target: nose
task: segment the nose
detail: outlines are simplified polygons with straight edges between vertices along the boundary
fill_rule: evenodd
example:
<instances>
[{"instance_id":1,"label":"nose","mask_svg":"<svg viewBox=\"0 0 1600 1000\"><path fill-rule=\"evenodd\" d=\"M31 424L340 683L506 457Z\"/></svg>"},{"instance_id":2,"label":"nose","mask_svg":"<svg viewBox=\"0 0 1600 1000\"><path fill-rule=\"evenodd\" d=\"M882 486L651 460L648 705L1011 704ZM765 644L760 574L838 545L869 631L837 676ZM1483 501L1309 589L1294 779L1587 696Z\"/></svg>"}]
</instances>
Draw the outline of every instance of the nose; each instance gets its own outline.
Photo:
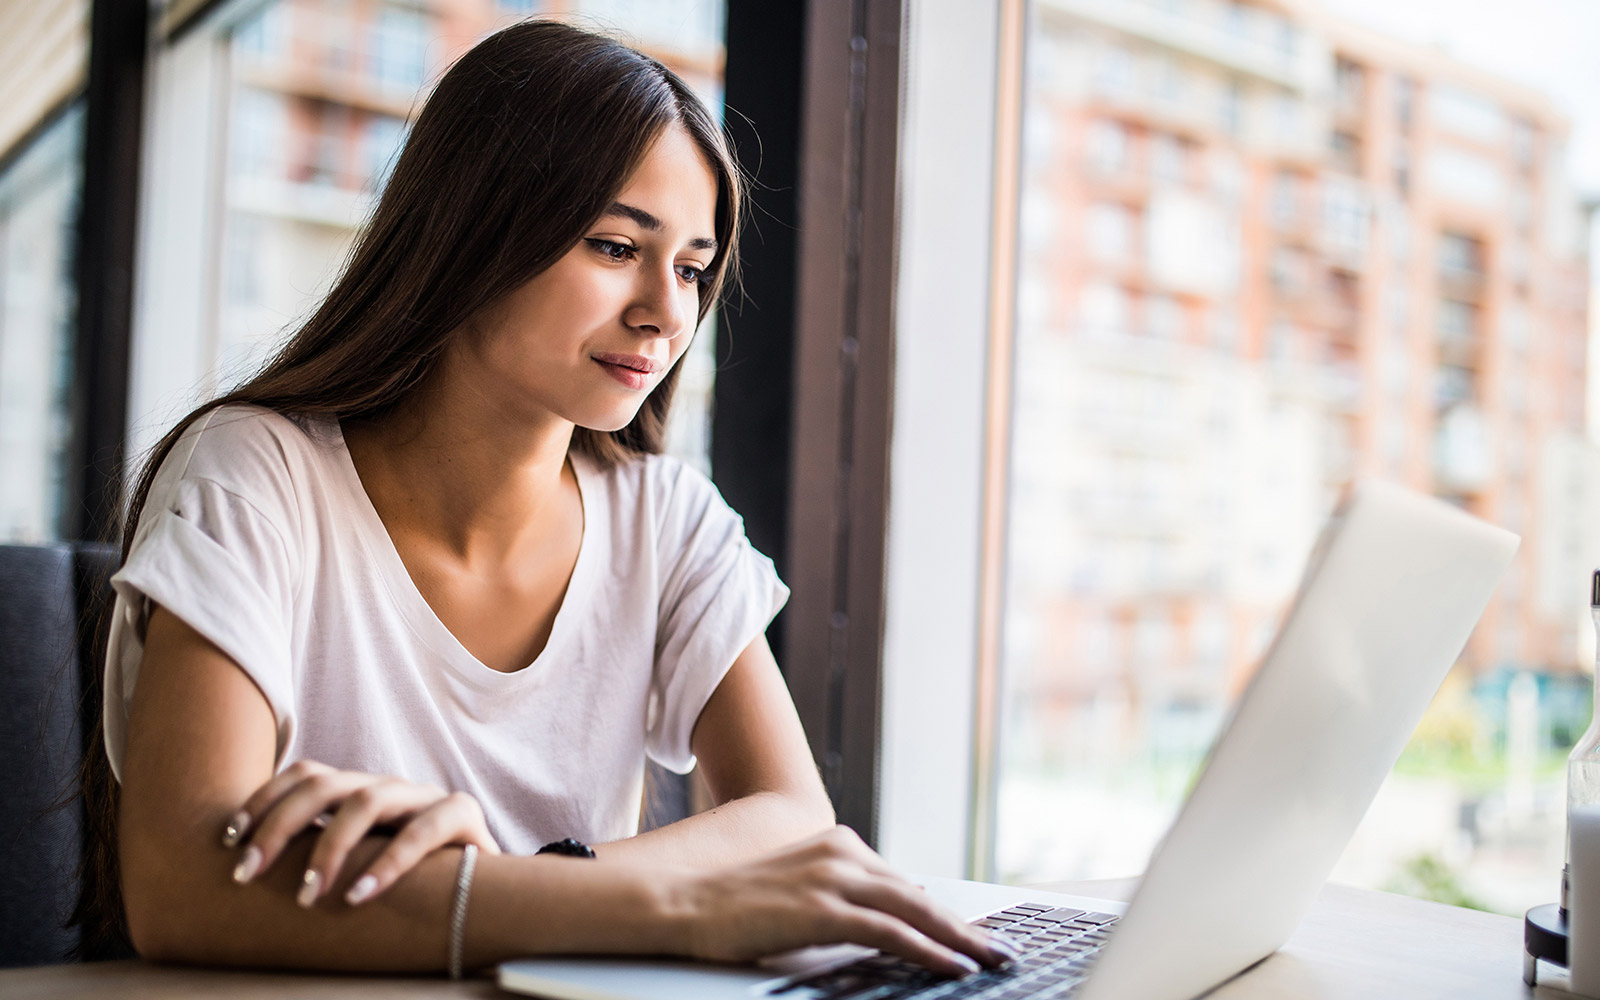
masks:
<instances>
[{"instance_id":1,"label":"nose","mask_svg":"<svg viewBox=\"0 0 1600 1000\"><path fill-rule=\"evenodd\" d=\"M657 267L641 268L633 300L624 315L624 321L631 327L641 332L672 339L689 331L692 321L685 300L687 296L671 263L667 262Z\"/></svg>"}]
</instances>

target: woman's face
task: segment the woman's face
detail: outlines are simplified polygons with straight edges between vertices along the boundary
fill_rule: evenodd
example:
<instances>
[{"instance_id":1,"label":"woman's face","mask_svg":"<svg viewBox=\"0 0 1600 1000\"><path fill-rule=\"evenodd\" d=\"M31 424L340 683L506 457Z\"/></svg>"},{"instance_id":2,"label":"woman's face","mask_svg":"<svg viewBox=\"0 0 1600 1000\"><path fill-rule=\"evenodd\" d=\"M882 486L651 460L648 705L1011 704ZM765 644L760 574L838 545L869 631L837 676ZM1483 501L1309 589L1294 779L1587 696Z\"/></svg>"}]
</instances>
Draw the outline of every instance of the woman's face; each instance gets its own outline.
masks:
<instances>
[{"instance_id":1,"label":"woman's face","mask_svg":"<svg viewBox=\"0 0 1600 1000\"><path fill-rule=\"evenodd\" d=\"M632 420L642 402L687 348L697 321L701 280L715 256L716 180L702 153L682 128L674 124L654 144L610 208L587 234L553 265L485 311L458 342L467 353L474 389L494 394L506 415L522 412L535 419L551 416L602 432L622 429Z\"/></svg>"}]
</instances>

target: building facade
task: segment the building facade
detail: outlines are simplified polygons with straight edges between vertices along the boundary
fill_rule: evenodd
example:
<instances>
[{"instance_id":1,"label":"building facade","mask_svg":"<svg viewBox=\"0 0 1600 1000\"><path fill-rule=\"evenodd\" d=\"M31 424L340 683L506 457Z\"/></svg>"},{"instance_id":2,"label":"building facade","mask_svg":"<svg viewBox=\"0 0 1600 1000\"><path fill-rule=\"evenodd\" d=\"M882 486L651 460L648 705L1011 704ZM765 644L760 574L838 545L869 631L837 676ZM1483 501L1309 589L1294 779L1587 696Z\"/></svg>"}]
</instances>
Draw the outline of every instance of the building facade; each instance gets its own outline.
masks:
<instances>
[{"instance_id":1,"label":"building facade","mask_svg":"<svg viewBox=\"0 0 1600 1000\"><path fill-rule=\"evenodd\" d=\"M1594 448L1584 440L1588 349L1586 219L1565 178L1566 122L1542 95L1447 58L1339 21L1311 2L1040 0L1028 52L1005 662L1007 756L1020 772L1099 774L1102 784L1147 785L1148 801L1177 805L1167 785L1181 788L1270 639L1321 524L1350 480L1372 474L1438 495L1525 537L1516 561L1458 665L1470 679L1507 669L1570 673L1580 661L1587 564L1597 556L1581 495L1594 474ZM1001 799L1001 872L1026 873L1043 842L1006 842L1007 816L1028 800L1026 780ZM1106 873L1104 847L1085 842L1080 857L1052 859L1050 876ZM1149 811L1147 852L1171 811Z\"/></svg>"}]
</instances>

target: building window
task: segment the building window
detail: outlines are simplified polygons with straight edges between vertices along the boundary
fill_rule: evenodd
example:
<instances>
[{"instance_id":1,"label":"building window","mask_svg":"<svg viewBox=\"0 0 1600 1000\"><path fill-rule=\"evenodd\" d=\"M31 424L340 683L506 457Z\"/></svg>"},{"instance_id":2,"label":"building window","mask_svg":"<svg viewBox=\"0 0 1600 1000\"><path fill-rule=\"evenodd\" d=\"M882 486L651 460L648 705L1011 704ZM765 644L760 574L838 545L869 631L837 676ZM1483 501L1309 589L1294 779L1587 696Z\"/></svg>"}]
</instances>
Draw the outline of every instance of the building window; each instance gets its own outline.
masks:
<instances>
[{"instance_id":1,"label":"building window","mask_svg":"<svg viewBox=\"0 0 1600 1000\"><path fill-rule=\"evenodd\" d=\"M387 182L407 132L405 121L388 115L376 114L368 118L363 128L362 142L363 150L363 169L366 175L365 189L374 192L380 192Z\"/></svg>"},{"instance_id":2,"label":"building window","mask_svg":"<svg viewBox=\"0 0 1600 1000\"><path fill-rule=\"evenodd\" d=\"M1441 274L1447 277L1463 277L1480 278L1484 271L1483 243L1473 236L1456 233L1445 232L1440 235L1438 247L1438 262Z\"/></svg>"},{"instance_id":3,"label":"building window","mask_svg":"<svg viewBox=\"0 0 1600 1000\"><path fill-rule=\"evenodd\" d=\"M427 17L415 11L384 7L374 25L372 49L373 55L372 75L380 84L399 90L414 91L424 83L426 71L426 47L431 33Z\"/></svg>"},{"instance_id":4,"label":"building window","mask_svg":"<svg viewBox=\"0 0 1600 1000\"><path fill-rule=\"evenodd\" d=\"M1130 297L1127 291L1119 285L1106 282L1095 282L1086 286L1082 293L1079 312L1081 329L1088 335L1121 335L1127 333L1131 310Z\"/></svg>"},{"instance_id":5,"label":"building window","mask_svg":"<svg viewBox=\"0 0 1600 1000\"><path fill-rule=\"evenodd\" d=\"M1125 205L1112 202L1101 202L1090 205L1087 215L1087 246L1092 256L1103 262L1120 263L1131 259L1135 247L1137 222L1134 212Z\"/></svg>"},{"instance_id":6,"label":"building window","mask_svg":"<svg viewBox=\"0 0 1600 1000\"><path fill-rule=\"evenodd\" d=\"M1156 132L1150 138L1151 162L1151 173L1156 179L1172 183L1181 184L1186 182L1189 176L1190 150L1189 144L1178 136L1162 132Z\"/></svg>"},{"instance_id":7,"label":"building window","mask_svg":"<svg viewBox=\"0 0 1600 1000\"><path fill-rule=\"evenodd\" d=\"M1092 119L1087 126L1085 136L1085 145L1088 161L1092 168L1103 173L1114 174L1128 170L1131 165L1130 147L1131 141L1127 127L1117 121L1105 119Z\"/></svg>"},{"instance_id":8,"label":"building window","mask_svg":"<svg viewBox=\"0 0 1600 1000\"><path fill-rule=\"evenodd\" d=\"M1503 110L1489 98L1445 84L1436 84L1429 89L1428 105L1432 124L1436 129L1485 144L1494 145L1505 141L1508 122Z\"/></svg>"},{"instance_id":9,"label":"building window","mask_svg":"<svg viewBox=\"0 0 1600 1000\"><path fill-rule=\"evenodd\" d=\"M1180 301L1173 296L1165 294L1156 294L1145 297L1144 306L1144 327L1146 335L1153 339L1167 341L1179 341L1185 339L1186 311Z\"/></svg>"},{"instance_id":10,"label":"building window","mask_svg":"<svg viewBox=\"0 0 1600 1000\"><path fill-rule=\"evenodd\" d=\"M1300 179L1293 171L1279 170L1274 176L1271 192L1270 214L1273 224L1281 230L1293 228L1299 220Z\"/></svg>"},{"instance_id":11,"label":"building window","mask_svg":"<svg viewBox=\"0 0 1600 1000\"><path fill-rule=\"evenodd\" d=\"M1337 169L1346 173L1357 175L1361 173L1361 140L1355 133L1344 130L1334 130L1330 135L1330 154L1331 164Z\"/></svg>"},{"instance_id":12,"label":"building window","mask_svg":"<svg viewBox=\"0 0 1600 1000\"><path fill-rule=\"evenodd\" d=\"M1336 109L1342 114L1351 115L1359 115L1363 107L1365 95L1365 71L1361 65L1348 59L1341 57L1336 60L1335 68L1334 92Z\"/></svg>"},{"instance_id":13,"label":"building window","mask_svg":"<svg viewBox=\"0 0 1600 1000\"><path fill-rule=\"evenodd\" d=\"M1403 133L1409 132L1413 124L1416 94L1416 82L1412 77L1402 74L1396 76L1394 82L1395 117L1399 130Z\"/></svg>"},{"instance_id":14,"label":"building window","mask_svg":"<svg viewBox=\"0 0 1600 1000\"><path fill-rule=\"evenodd\" d=\"M250 87L240 87L235 93L231 108L231 170L236 176L257 177L283 177L285 169L284 152L289 136L286 105L282 95Z\"/></svg>"}]
</instances>

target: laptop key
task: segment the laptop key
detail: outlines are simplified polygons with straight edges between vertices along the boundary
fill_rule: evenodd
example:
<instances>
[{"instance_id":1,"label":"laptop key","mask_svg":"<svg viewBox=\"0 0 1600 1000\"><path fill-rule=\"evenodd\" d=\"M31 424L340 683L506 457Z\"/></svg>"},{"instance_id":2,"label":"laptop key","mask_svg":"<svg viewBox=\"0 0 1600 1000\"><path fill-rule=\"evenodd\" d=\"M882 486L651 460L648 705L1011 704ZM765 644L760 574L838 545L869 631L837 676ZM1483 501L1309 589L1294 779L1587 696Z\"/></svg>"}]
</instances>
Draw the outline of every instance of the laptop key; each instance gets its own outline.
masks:
<instances>
[{"instance_id":1,"label":"laptop key","mask_svg":"<svg viewBox=\"0 0 1600 1000\"><path fill-rule=\"evenodd\" d=\"M1038 915L1035 919L1058 923L1070 920L1078 919L1085 915L1085 911L1079 909L1065 908L1057 908Z\"/></svg>"}]
</instances>

